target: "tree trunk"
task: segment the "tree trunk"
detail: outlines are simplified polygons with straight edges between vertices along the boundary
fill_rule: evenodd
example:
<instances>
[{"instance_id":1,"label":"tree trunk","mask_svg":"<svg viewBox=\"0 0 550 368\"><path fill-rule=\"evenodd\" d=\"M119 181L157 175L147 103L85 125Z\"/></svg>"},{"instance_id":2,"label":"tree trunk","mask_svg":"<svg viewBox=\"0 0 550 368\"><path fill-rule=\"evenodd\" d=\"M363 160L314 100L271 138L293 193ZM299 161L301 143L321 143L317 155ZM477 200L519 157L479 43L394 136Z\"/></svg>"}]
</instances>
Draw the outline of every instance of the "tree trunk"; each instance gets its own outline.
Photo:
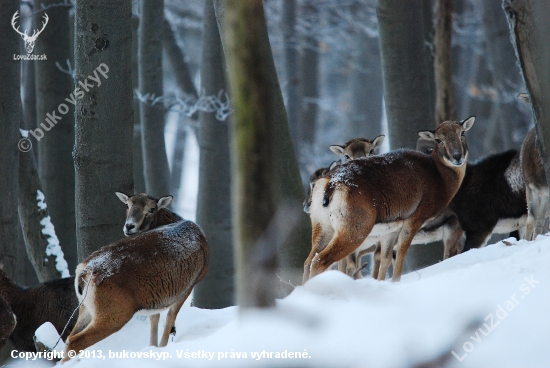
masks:
<instances>
[{"instance_id":1,"label":"tree trunk","mask_svg":"<svg viewBox=\"0 0 550 368\"><path fill-rule=\"evenodd\" d=\"M415 149L418 136L418 131L430 128L434 119L432 79L434 75L429 50L425 45L430 36L432 21L425 17L431 17L431 13L427 8L429 1L418 0L402 2L396 2L389 0L379 0L378 13L384 87L384 93L386 112L388 122L389 140L391 149L404 148ZM435 243L423 245L415 245L410 247L405 263L404 271L408 272L434 264L443 258L442 245Z\"/></svg>"},{"instance_id":2,"label":"tree trunk","mask_svg":"<svg viewBox=\"0 0 550 368\"><path fill-rule=\"evenodd\" d=\"M3 57L0 61L0 134L2 141L0 148L0 192L2 196L0 203L0 254L0 267L7 273L13 277L17 276L18 250L20 229L17 210L18 196L18 160L20 151L18 150L19 128L21 117L20 82L20 64L12 59L12 55L19 55L21 38L15 33L11 26L11 19L15 12L19 10L20 2L16 0L8 0L3 2L0 8L0 35L0 53Z\"/></svg>"},{"instance_id":3,"label":"tree trunk","mask_svg":"<svg viewBox=\"0 0 550 368\"><path fill-rule=\"evenodd\" d=\"M547 37L550 33L550 24L546 16L550 13L550 3L546 1L528 0L503 0L503 6L507 16L512 37L512 42L516 51L531 100L532 108L535 120L535 127L537 135L537 147L544 164L547 181L550 183L550 95L546 92L550 83L550 70L547 65L550 58L550 46Z\"/></svg>"},{"instance_id":4,"label":"tree trunk","mask_svg":"<svg viewBox=\"0 0 550 368\"><path fill-rule=\"evenodd\" d=\"M194 288L194 305L200 308L216 309L234 305L233 250L231 216L231 188L229 137L229 121L217 121L215 112L200 112L200 118L201 122L199 134L200 157L199 172L199 185L197 215L197 222L204 230L208 241L210 252L209 272L201 282ZM207 0L205 4L202 60L201 69L201 89L207 95L217 95L220 90L227 90L225 83L225 67L223 51L219 32L212 0Z\"/></svg>"},{"instance_id":5,"label":"tree trunk","mask_svg":"<svg viewBox=\"0 0 550 368\"><path fill-rule=\"evenodd\" d=\"M54 228L52 224L36 168L34 156L29 152L19 154L19 217L25 242L27 254L41 283L47 281L70 276L70 272Z\"/></svg>"},{"instance_id":6,"label":"tree trunk","mask_svg":"<svg viewBox=\"0 0 550 368\"><path fill-rule=\"evenodd\" d=\"M436 125L444 121L456 119L456 114L454 98L454 90L451 60L451 46L452 24L453 0L437 0L436 5L435 32L434 40L435 56L434 66L436 91L435 122Z\"/></svg>"},{"instance_id":7,"label":"tree trunk","mask_svg":"<svg viewBox=\"0 0 550 368\"><path fill-rule=\"evenodd\" d=\"M315 142L317 114L317 100L319 96L318 77L319 62L318 43L314 36L308 35L300 42L303 46L300 67L301 65L301 115L300 136L299 141L311 144ZM317 18L318 14L316 6L310 2L305 2L301 8L301 16L313 19Z\"/></svg>"},{"instance_id":8,"label":"tree trunk","mask_svg":"<svg viewBox=\"0 0 550 368\"><path fill-rule=\"evenodd\" d=\"M296 150L300 145L299 136L300 118L301 102L299 90L300 85L299 70L299 55L297 46L296 21L296 4L297 0L283 0L281 25L283 36L284 52L286 76L286 103L287 115L289 123L291 136Z\"/></svg>"},{"instance_id":9,"label":"tree trunk","mask_svg":"<svg viewBox=\"0 0 550 368\"><path fill-rule=\"evenodd\" d=\"M141 16L139 30L139 88L142 96L148 94L155 97L163 96L162 49L162 44L164 33L163 23L164 17L164 0L142 0L141 5ZM158 197L169 194L170 190L169 182L170 172L166 153L164 136L165 114L164 104L158 102L153 105L151 101L141 102L140 113L142 128L142 136L143 158L146 188L147 194Z\"/></svg>"},{"instance_id":10,"label":"tree trunk","mask_svg":"<svg viewBox=\"0 0 550 368\"><path fill-rule=\"evenodd\" d=\"M133 120L134 124L133 139L133 169L134 189L135 193L142 193L146 191L143 162L142 137L141 131L140 112L140 103L138 99L134 98L133 101ZM132 23L132 91L139 90L138 56L138 39L139 17L135 16L132 16L131 25Z\"/></svg>"},{"instance_id":11,"label":"tree trunk","mask_svg":"<svg viewBox=\"0 0 550 368\"><path fill-rule=\"evenodd\" d=\"M301 209L304 193L289 131L286 113L270 47L262 0L229 0L215 2L218 22L228 27L221 27L226 38L222 41L228 64L229 77L235 110L235 123L233 127L232 147L233 185L232 194L234 231L235 235L238 301L241 306L273 305L274 301L273 290L260 301L253 291L251 268L255 257L260 257L268 275L273 263L262 256L273 252L274 241L263 242L271 246L270 250L255 249L255 245L272 220L277 209L285 203L289 203L290 212ZM296 226L278 250L279 274L283 279L298 284L303 272L303 265L311 244L311 229L309 220L303 213L295 222ZM281 293L289 291L286 284L280 283ZM220 22L223 18L224 6L228 6L225 22Z\"/></svg>"},{"instance_id":12,"label":"tree trunk","mask_svg":"<svg viewBox=\"0 0 550 368\"><path fill-rule=\"evenodd\" d=\"M164 18L163 25L164 29L163 46L175 76L178 88L187 95L191 96L196 101L198 98L198 93L194 84L185 53L178 45L174 34L168 21ZM196 123L198 116L197 110L191 117L181 116L179 120L176 135L176 141L174 149L170 182L171 193L176 194L180 187L183 168L185 148L186 148L187 126L182 119L191 119ZM175 197L173 203L173 207L179 198ZM198 131L193 129L195 134L198 136ZM191 124L192 127L198 124Z\"/></svg>"},{"instance_id":13,"label":"tree trunk","mask_svg":"<svg viewBox=\"0 0 550 368\"><path fill-rule=\"evenodd\" d=\"M76 201L78 256L80 261L97 249L122 237L122 226L124 222L124 210L113 192L117 191L132 193L133 189L132 162L132 131L133 125L131 51L131 0L80 0L76 4L75 76L83 96L77 99L74 160L76 175ZM95 83L89 76L100 81Z\"/></svg>"},{"instance_id":14,"label":"tree trunk","mask_svg":"<svg viewBox=\"0 0 550 368\"><path fill-rule=\"evenodd\" d=\"M351 88L352 113L348 120L346 131L349 139L361 137L371 139L381 134L382 132L381 120L382 116L382 97L380 93L383 90L378 39L371 37L364 32L360 32L356 36L358 54L355 60L354 67L351 79Z\"/></svg>"},{"instance_id":15,"label":"tree trunk","mask_svg":"<svg viewBox=\"0 0 550 368\"><path fill-rule=\"evenodd\" d=\"M436 91L435 80L435 69L434 64L435 60L434 43L434 33L435 35L433 16L433 5L432 0L422 0L423 23L424 27L424 53L426 58L427 68L427 77L429 94L426 96L428 100L428 104L430 108L430 116L435 116ZM436 123L433 127L437 127L440 123Z\"/></svg>"},{"instance_id":16,"label":"tree trunk","mask_svg":"<svg viewBox=\"0 0 550 368\"><path fill-rule=\"evenodd\" d=\"M37 120L35 78L35 61L29 60L21 60L21 96L22 104L23 126L26 129L35 129L37 124ZM22 22L21 29L34 29L34 26L31 5L27 6L22 6L21 13ZM38 156L37 147L31 151L36 159ZM26 53L25 47L24 43L21 43L21 49L20 53Z\"/></svg>"},{"instance_id":17,"label":"tree trunk","mask_svg":"<svg viewBox=\"0 0 550 368\"><path fill-rule=\"evenodd\" d=\"M48 9L47 14L50 20L35 45L35 52L40 55L47 54L47 60L35 62L37 101L37 127L43 131L43 135L38 144L39 174L45 196L48 200L48 208L58 237L71 269L76 268L77 263L75 209L75 181L72 154L74 143L74 105L65 101L73 91L73 81L71 76L63 72L56 66L56 62L60 65L66 67L66 60L70 60L69 19L69 7L54 7ZM36 12L34 22L36 28L40 28L43 23L46 12ZM34 9L40 9L42 4L47 5L58 3L58 0L34 0ZM60 119L50 118L57 115Z\"/></svg>"},{"instance_id":18,"label":"tree trunk","mask_svg":"<svg viewBox=\"0 0 550 368\"><path fill-rule=\"evenodd\" d=\"M428 96L430 95L428 73L424 43L424 20L421 0L416 0L397 2L389 0L379 0L378 11L381 55L384 85L384 94L390 144L391 149L402 148L415 148L418 137L418 131L428 128L427 123L433 121L432 109Z\"/></svg>"},{"instance_id":19,"label":"tree trunk","mask_svg":"<svg viewBox=\"0 0 550 368\"><path fill-rule=\"evenodd\" d=\"M493 85L496 90L496 97L495 102L496 112L494 134L486 134L484 150L487 154L491 152L499 152L513 148L518 148L520 142L514 142L514 131L521 127L525 133L529 123L524 115L519 112L516 98L510 99L506 96L515 96L519 92L513 88L523 84L520 70L513 47L510 41L510 35L505 13L500 2L490 2L481 1L480 6L483 11L483 28L486 40L486 55L489 69L493 77Z\"/></svg>"}]
</instances>

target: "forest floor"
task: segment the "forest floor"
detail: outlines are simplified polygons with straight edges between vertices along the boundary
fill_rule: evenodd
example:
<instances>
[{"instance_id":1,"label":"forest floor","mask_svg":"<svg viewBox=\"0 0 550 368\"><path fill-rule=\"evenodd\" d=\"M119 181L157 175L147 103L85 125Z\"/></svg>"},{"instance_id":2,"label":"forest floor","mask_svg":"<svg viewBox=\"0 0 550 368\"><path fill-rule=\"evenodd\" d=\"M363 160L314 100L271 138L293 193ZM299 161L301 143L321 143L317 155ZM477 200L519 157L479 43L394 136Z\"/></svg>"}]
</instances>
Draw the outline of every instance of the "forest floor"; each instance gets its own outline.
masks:
<instances>
[{"instance_id":1,"label":"forest floor","mask_svg":"<svg viewBox=\"0 0 550 368\"><path fill-rule=\"evenodd\" d=\"M236 306L220 310L207 310L183 306L176 321L177 334L165 348L149 348L149 322L146 317L135 317L123 329L88 349L89 358L73 359L63 366L77 368L110 366L134 368L149 367L412 367L431 360L439 368L446 360L449 367L545 367L550 361L550 313L550 236L540 236L533 242L509 240L510 247L501 242L479 249L475 249L419 271L404 275L400 283L380 282L367 278L355 281L336 271L327 272L298 287L286 298L278 301L276 309L239 314ZM28 362L18 359L9 364L30 366L53 365L44 361ZM144 357L149 352L155 353L153 357Z\"/></svg>"}]
</instances>

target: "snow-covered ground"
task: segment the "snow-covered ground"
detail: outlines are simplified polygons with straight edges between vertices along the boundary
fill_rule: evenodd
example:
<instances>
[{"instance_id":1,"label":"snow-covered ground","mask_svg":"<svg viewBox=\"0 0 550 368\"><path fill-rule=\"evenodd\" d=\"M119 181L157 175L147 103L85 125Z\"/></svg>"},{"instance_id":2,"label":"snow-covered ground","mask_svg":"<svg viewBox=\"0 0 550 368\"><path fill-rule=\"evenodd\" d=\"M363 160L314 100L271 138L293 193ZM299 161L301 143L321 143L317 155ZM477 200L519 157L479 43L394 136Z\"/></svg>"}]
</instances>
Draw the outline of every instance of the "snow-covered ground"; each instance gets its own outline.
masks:
<instances>
[{"instance_id":1,"label":"snow-covered ground","mask_svg":"<svg viewBox=\"0 0 550 368\"><path fill-rule=\"evenodd\" d=\"M78 368L108 366L135 368L144 367L353 367L411 367L447 354L450 367L546 367L550 365L550 291L550 236L540 236L534 242L507 240L514 245L506 246L502 241L479 250L475 249L425 269L405 275L400 283L379 282L369 278L355 281L336 271L327 272L296 288L290 296L278 301L276 309L239 314L236 306L220 310L203 310L192 307L183 307L176 320L177 336L164 348L149 348L149 320L136 317L120 331L91 347L88 354L95 353L96 358L73 359L64 366ZM164 361L153 358L108 358L115 353L119 355L151 352L164 354Z\"/></svg>"}]
</instances>

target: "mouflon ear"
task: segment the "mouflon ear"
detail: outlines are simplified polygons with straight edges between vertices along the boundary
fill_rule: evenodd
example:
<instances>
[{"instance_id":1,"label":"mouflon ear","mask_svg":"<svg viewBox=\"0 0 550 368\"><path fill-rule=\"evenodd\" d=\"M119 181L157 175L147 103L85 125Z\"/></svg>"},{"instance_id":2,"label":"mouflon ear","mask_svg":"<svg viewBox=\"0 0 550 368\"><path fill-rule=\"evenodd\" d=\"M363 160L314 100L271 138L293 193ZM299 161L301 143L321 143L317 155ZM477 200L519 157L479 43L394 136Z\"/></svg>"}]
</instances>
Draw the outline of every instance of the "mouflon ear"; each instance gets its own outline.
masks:
<instances>
[{"instance_id":1,"label":"mouflon ear","mask_svg":"<svg viewBox=\"0 0 550 368\"><path fill-rule=\"evenodd\" d=\"M329 171L330 171L341 164L340 163L339 161L334 161L330 164L328 172Z\"/></svg>"},{"instance_id":2,"label":"mouflon ear","mask_svg":"<svg viewBox=\"0 0 550 368\"><path fill-rule=\"evenodd\" d=\"M429 130L425 131L422 131L418 132L418 135L422 138L429 141L435 141L435 136L434 131L430 131Z\"/></svg>"},{"instance_id":3,"label":"mouflon ear","mask_svg":"<svg viewBox=\"0 0 550 368\"><path fill-rule=\"evenodd\" d=\"M344 146L336 145L332 145L329 147L332 152L338 155L344 156Z\"/></svg>"},{"instance_id":4,"label":"mouflon ear","mask_svg":"<svg viewBox=\"0 0 550 368\"><path fill-rule=\"evenodd\" d=\"M169 195L167 196L162 197L157 201L157 205L158 209L164 208L168 207L171 202L173 198L173 196Z\"/></svg>"},{"instance_id":5,"label":"mouflon ear","mask_svg":"<svg viewBox=\"0 0 550 368\"><path fill-rule=\"evenodd\" d=\"M380 135L374 139L372 145L373 143L373 150L379 148L382 144L384 140L385 136L384 135Z\"/></svg>"},{"instance_id":6,"label":"mouflon ear","mask_svg":"<svg viewBox=\"0 0 550 368\"><path fill-rule=\"evenodd\" d=\"M120 200L125 204L127 204L128 199L129 197L125 194L121 192L115 192L115 193Z\"/></svg>"},{"instance_id":7,"label":"mouflon ear","mask_svg":"<svg viewBox=\"0 0 550 368\"><path fill-rule=\"evenodd\" d=\"M462 126L464 131L468 131L473 125L475 120L475 116L472 116L466 119L462 122Z\"/></svg>"}]
</instances>

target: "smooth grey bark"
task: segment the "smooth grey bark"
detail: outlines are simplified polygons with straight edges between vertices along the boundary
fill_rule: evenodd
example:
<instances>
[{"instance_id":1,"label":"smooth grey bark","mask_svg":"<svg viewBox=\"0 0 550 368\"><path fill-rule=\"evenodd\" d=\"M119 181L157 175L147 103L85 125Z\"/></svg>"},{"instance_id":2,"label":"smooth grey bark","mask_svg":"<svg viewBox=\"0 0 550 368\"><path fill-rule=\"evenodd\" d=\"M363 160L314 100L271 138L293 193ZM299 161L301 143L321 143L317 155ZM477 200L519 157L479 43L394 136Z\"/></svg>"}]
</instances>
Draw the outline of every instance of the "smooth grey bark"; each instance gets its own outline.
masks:
<instances>
[{"instance_id":1,"label":"smooth grey bark","mask_svg":"<svg viewBox=\"0 0 550 368\"><path fill-rule=\"evenodd\" d=\"M222 43L228 64L228 74L235 110L235 121L232 128L232 184L233 222L237 279L237 303L244 307L274 305L274 291L265 285L266 296L255 288L252 270L261 272L269 284L275 276L272 272L274 265L269 256L273 254L276 241L259 241L270 224L276 228L284 225L272 223L277 209L286 204L287 212L300 211L304 195L298 165L290 135L284 103L277 76L269 41L262 0L231 1L215 0L216 15L222 31ZM287 232L288 238L276 249L279 275L283 280L288 280L295 285L299 284L303 273L303 264L310 250L311 238L311 224L303 212L291 224L295 227ZM283 283L278 283L280 296L292 291ZM225 6L228 12L224 21ZM266 245L265 249L258 244ZM255 263L258 267L252 268Z\"/></svg>"},{"instance_id":2,"label":"smooth grey bark","mask_svg":"<svg viewBox=\"0 0 550 368\"><path fill-rule=\"evenodd\" d=\"M354 68L351 77L351 87L352 94L351 98L352 108L352 112L347 122L346 133L349 139L361 137L364 138L372 139L382 133L381 119L382 117L382 93L383 89L379 47L377 38L370 37L364 32L359 32L356 36L356 50L358 50L357 56L354 62Z\"/></svg>"},{"instance_id":3,"label":"smooth grey bark","mask_svg":"<svg viewBox=\"0 0 550 368\"><path fill-rule=\"evenodd\" d=\"M423 21L424 27L424 46L427 68L427 72L428 88L429 94L426 96L428 100L428 104L430 108L430 115L435 116L436 93L435 76L435 72L434 68L435 62L434 39L435 33L433 17L433 0L422 0ZM440 123L435 123L436 128Z\"/></svg>"},{"instance_id":4,"label":"smooth grey bark","mask_svg":"<svg viewBox=\"0 0 550 368\"><path fill-rule=\"evenodd\" d=\"M296 16L297 0L283 0L282 5L282 12L281 25L283 37L285 66L286 76L286 103L287 115L290 128L290 132L294 143L295 151L300 146L299 133L301 110L299 63L299 57L297 41L296 24Z\"/></svg>"},{"instance_id":5,"label":"smooth grey bark","mask_svg":"<svg viewBox=\"0 0 550 368\"><path fill-rule=\"evenodd\" d=\"M187 59L183 49L178 46L175 35L168 21L164 18L163 25L164 29L163 46L175 77L178 88L187 95L191 96L196 101L198 98L198 92L193 82L192 77ZM172 194L177 194L180 187L183 168L184 156L186 146L187 126L182 119L189 119L193 120L195 124L191 124L191 126L197 126L198 112L196 112L190 117L180 117L176 133L176 143L174 148L170 181L170 189ZM198 131L193 129L194 133L198 136ZM176 197L173 202L177 203L178 198Z\"/></svg>"},{"instance_id":6,"label":"smooth grey bark","mask_svg":"<svg viewBox=\"0 0 550 368\"><path fill-rule=\"evenodd\" d=\"M198 92L194 84L187 58L183 49L178 46L175 35L168 21L164 18L163 23L164 34L163 41L163 46L173 70L177 85L182 91L196 99L198 98ZM194 112L196 113L190 117L196 120L198 117L198 112Z\"/></svg>"},{"instance_id":7,"label":"smooth grey bark","mask_svg":"<svg viewBox=\"0 0 550 368\"><path fill-rule=\"evenodd\" d=\"M163 21L164 17L164 0L143 0L140 5L141 17L138 31L139 35L139 89L142 96L149 94L156 97L163 96L162 49L162 44L164 33ZM143 159L146 190L149 195L159 197L169 194L170 190L169 182L170 172L166 152L164 135L165 117L165 109L162 103L153 104L149 101L140 103L140 114L142 130L142 141Z\"/></svg>"},{"instance_id":8,"label":"smooth grey bark","mask_svg":"<svg viewBox=\"0 0 550 368\"><path fill-rule=\"evenodd\" d=\"M24 129L35 129L37 124L36 121L37 117L36 104L35 73L34 61L28 60L21 60L21 99L22 103L23 125ZM33 25L32 8L29 6L22 6L21 12L23 20L22 19L21 29L33 29ZM22 41L20 54L26 53L25 46ZM38 150L36 148L31 151L36 159Z\"/></svg>"},{"instance_id":9,"label":"smooth grey bark","mask_svg":"<svg viewBox=\"0 0 550 368\"><path fill-rule=\"evenodd\" d=\"M52 221L70 269L77 267L75 204L75 180L72 154L74 143L74 105L65 101L73 92L73 81L71 76L63 72L56 66L56 62L66 68L66 60L70 59L69 7L63 7L55 6L48 9L47 14L50 19L44 30L40 35L35 45L35 52L40 55L47 54L47 60L34 62L36 77L37 128L41 129L44 134L38 143L38 171L43 190L48 202L48 207ZM42 4L46 6L59 2L56 0L34 0L34 9L40 9ZM34 21L35 27L40 28L44 19L45 12L36 12ZM62 119L58 120L47 117L55 114ZM60 104L66 104L67 110L61 109Z\"/></svg>"},{"instance_id":10,"label":"smooth grey bark","mask_svg":"<svg viewBox=\"0 0 550 368\"><path fill-rule=\"evenodd\" d=\"M134 126L133 137L133 169L134 189L135 193L142 193L146 191L145 182L143 163L143 158L140 114L139 112L140 104L138 99L134 98L133 101L133 108L134 112L133 117ZM138 56L138 37L139 17L135 16L132 16L132 85L133 91L139 90Z\"/></svg>"},{"instance_id":11,"label":"smooth grey bark","mask_svg":"<svg viewBox=\"0 0 550 368\"><path fill-rule=\"evenodd\" d=\"M57 269L55 255L47 255L46 252L49 236L43 234L44 225L40 223L49 216L49 208L41 209L38 205L38 190L43 193L35 163L35 159L31 152L27 152L19 154L19 196L18 201L19 217L24 237L27 255L32 265L40 283L51 280L61 278L62 274ZM69 267L69 270L75 269Z\"/></svg>"},{"instance_id":12,"label":"smooth grey bark","mask_svg":"<svg viewBox=\"0 0 550 368\"><path fill-rule=\"evenodd\" d=\"M537 137L537 146L544 165L547 181L550 182L550 95L546 92L550 83L550 70L547 65L550 58L550 45L547 38L550 33L550 24L546 16L550 13L550 3L546 1L528 0L503 0L503 7L508 19L512 41L516 52L531 101Z\"/></svg>"},{"instance_id":13,"label":"smooth grey bark","mask_svg":"<svg viewBox=\"0 0 550 368\"><path fill-rule=\"evenodd\" d=\"M197 204L197 222L203 229L206 235L210 251L209 271L203 280L194 288L194 305L200 308L214 309L227 307L235 304L234 291L234 279L231 204L231 185L229 135L229 120L223 121L216 120L216 112L200 112L199 144L200 148L199 179L199 188ZM225 82L225 67L224 56L214 9L213 0L207 0L205 4L203 42L201 70L201 89L207 95L215 95L221 90L227 90Z\"/></svg>"},{"instance_id":14,"label":"smooth grey bark","mask_svg":"<svg viewBox=\"0 0 550 368\"><path fill-rule=\"evenodd\" d=\"M432 126L434 118L433 81L434 72L426 42L431 36L431 12L426 8L430 1L416 0L401 2L396 2L389 0L378 0L379 35L384 85L384 94L390 144L390 149L405 148L415 149L418 136L418 131L428 129ZM404 272L408 272L434 264L443 258L442 245L435 243L410 247L404 266Z\"/></svg>"},{"instance_id":15,"label":"smooth grey bark","mask_svg":"<svg viewBox=\"0 0 550 368\"><path fill-rule=\"evenodd\" d=\"M384 86L384 94L390 144L390 148L415 148L418 137L417 132L427 128L427 123L433 121L432 108L428 97L430 94L428 74L424 42L424 22L422 4L422 0L416 0L397 2L389 0L378 0L379 35Z\"/></svg>"},{"instance_id":16,"label":"smooth grey bark","mask_svg":"<svg viewBox=\"0 0 550 368\"><path fill-rule=\"evenodd\" d=\"M299 141L311 144L315 143L315 139L317 120L317 100L319 96L319 64L318 43L314 36L308 35L301 40L302 48L300 64L301 90L301 112L299 132ZM316 6L310 2L306 2L301 7L301 17L307 17L313 20L318 17L318 12Z\"/></svg>"},{"instance_id":17,"label":"smooth grey bark","mask_svg":"<svg viewBox=\"0 0 550 368\"><path fill-rule=\"evenodd\" d=\"M123 237L122 228L126 216L114 191L133 193L132 156L133 103L132 99L131 40L131 0L81 0L76 3L75 74L76 81L84 83L87 81L94 85L81 99L77 99L76 109L75 148L73 155L76 175L76 201L78 256L80 261L94 251L105 245ZM100 87L88 78L100 67L104 70L107 66L106 78L100 72L96 73L101 80Z\"/></svg>"},{"instance_id":18,"label":"smooth grey bark","mask_svg":"<svg viewBox=\"0 0 550 368\"><path fill-rule=\"evenodd\" d=\"M456 120L456 113L454 97L454 89L452 72L451 55L452 18L453 6L453 0L436 0L435 30L434 41L435 57L434 64L436 93L435 116L435 123L436 125L444 121L452 120Z\"/></svg>"},{"instance_id":19,"label":"smooth grey bark","mask_svg":"<svg viewBox=\"0 0 550 368\"><path fill-rule=\"evenodd\" d=\"M496 90L497 94L494 109L495 117L492 122L490 134L485 134L484 149L486 153L503 151L509 149L518 147L513 138L514 130L522 126L526 132L528 123L518 109L516 100L505 101L505 95L516 94L520 91L514 91L513 86L523 85L521 73L510 38L508 23L501 3L497 1L489 2L481 1L480 6L483 12L483 29L486 41L486 55L488 67L493 77L493 86Z\"/></svg>"},{"instance_id":20,"label":"smooth grey bark","mask_svg":"<svg viewBox=\"0 0 550 368\"><path fill-rule=\"evenodd\" d=\"M0 8L0 53L3 57L0 61L0 134L2 141L0 148L0 192L2 196L0 203L0 254L0 267L11 276L18 279L18 251L20 230L17 207L18 199L18 164L19 152L18 147L20 122L22 118L20 92L20 64L14 60L12 55L20 54L20 46L21 38L13 30L11 26L11 20L14 13L19 10L20 2L16 0L6 0Z\"/></svg>"}]
</instances>

